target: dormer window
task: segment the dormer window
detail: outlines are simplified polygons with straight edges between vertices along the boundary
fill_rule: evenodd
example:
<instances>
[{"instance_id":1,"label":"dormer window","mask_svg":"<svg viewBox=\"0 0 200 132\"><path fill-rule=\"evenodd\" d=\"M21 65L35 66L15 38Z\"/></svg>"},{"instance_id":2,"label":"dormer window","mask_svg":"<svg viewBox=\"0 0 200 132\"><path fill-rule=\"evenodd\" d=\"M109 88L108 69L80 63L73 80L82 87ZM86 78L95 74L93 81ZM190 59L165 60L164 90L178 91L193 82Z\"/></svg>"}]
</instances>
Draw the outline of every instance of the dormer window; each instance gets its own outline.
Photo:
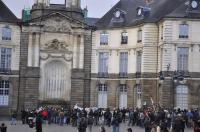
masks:
<instances>
[{"instance_id":1,"label":"dormer window","mask_svg":"<svg viewBox=\"0 0 200 132\"><path fill-rule=\"evenodd\" d=\"M126 32L122 32L121 35L121 44L127 44L128 42L128 33Z\"/></svg>"},{"instance_id":2,"label":"dormer window","mask_svg":"<svg viewBox=\"0 0 200 132\"><path fill-rule=\"evenodd\" d=\"M142 14L142 8L138 8L137 13L138 16L141 16Z\"/></svg>"},{"instance_id":3,"label":"dormer window","mask_svg":"<svg viewBox=\"0 0 200 132\"><path fill-rule=\"evenodd\" d=\"M5 27L3 27L2 30L2 40L11 40L11 29L7 26Z\"/></svg>"},{"instance_id":4,"label":"dormer window","mask_svg":"<svg viewBox=\"0 0 200 132\"><path fill-rule=\"evenodd\" d=\"M115 13L115 17L118 18L121 16L121 13L118 9Z\"/></svg>"},{"instance_id":5,"label":"dormer window","mask_svg":"<svg viewBox=\"0 0 200 132\"><path fill-rule=\"evenodd\" d=\"M102 33L100 33L100 45L108 45L108 33L104 32Z\"/></svg>"},{"instance_id":6,"label":"dormer window","mask_svg":"<svg viewBox=\"0 0 200 132\"><path fill-rule=\"evenodd\" d=\"M198 0L191 0L190 6L191 4L192 9L197 9L199 5L199 4Z\"/></svg>"},{"instance_id":7,"label":"dormer window","mask_svg":"<svg viewBox=\"0 0 200 132\"><path fill-rule=\"evenodd\" d=\"M137 41L138 43L142 42L142 30L141 29L137 31L139 32L136 34L138 34Z\"/></svg>"},{"instance_id":8,"label":"dormer window","mask_svg":"<svg viewBox=\"0 0 200 132\"><path fill-rule=\"evenodd\" d=\"M188 24L180 24L179 27L179 38L188 38L189 34L188 36L189 32L189 28Z\"/></svg>"},{"instance_id":9,"label":"dormer window","mask_svg":"<svg viewBox=\"0 0 200 132\"><path fill-rule=\"evenodd\" d=\"M139 6L137 9L137 16L142 17L140 16L148 17L150 13L151 9L152 8Z\"/></svg>"}]
</instances>

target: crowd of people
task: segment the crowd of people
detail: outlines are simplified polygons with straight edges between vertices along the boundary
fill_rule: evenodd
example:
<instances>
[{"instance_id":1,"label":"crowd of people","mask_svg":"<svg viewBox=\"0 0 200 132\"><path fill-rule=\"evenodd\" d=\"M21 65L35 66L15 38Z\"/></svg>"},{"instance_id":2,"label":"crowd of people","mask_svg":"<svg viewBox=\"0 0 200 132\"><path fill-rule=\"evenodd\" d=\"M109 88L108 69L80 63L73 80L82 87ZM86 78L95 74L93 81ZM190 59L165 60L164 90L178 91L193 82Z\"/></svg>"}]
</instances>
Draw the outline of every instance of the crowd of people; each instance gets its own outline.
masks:
<instances>
[{"instance_id":1,"label":"crowd of people","mask_svg":"<svg viewBox=\"0 0 200 132\"><path fill-rule=\"evenodd\" d=\"M110 110L109 108L105 109L99 108L81 108L76 105L73 109L69 109L49 107L41 107L35 110L23 110L21 113L22 124L29 124L30 127L36 127L37 132L42 132L42 124L57 124L61 126L66 125L71 125L77 128L79 132L86 132L86 127L91 132L93 126L99 126L101 132L105 132L105 128L100 126L112 127L113 132L119 132L120 124L127 124L130 128L123 131L132 132L131 126L137 126L145 129L145 132L184 132L185 127L189 128L194 129L194 132L200 132L200 110L198 109L185 110L177 109L166 109L159 107L148 107L140 109L139 108L117 109Z\"/></svg>"}]
</instances>

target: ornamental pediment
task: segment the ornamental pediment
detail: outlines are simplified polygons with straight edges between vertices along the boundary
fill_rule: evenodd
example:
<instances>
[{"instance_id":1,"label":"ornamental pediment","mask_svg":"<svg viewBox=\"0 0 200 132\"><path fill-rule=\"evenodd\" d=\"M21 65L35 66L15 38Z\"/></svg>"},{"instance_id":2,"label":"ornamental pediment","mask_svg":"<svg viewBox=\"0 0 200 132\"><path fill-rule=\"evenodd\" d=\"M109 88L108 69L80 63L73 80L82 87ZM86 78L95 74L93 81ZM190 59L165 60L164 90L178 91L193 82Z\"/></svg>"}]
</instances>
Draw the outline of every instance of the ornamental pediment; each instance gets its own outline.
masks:
<instances>
[{"instance_id":1,"label":"ornamental pediment","mask_svg":"<svg viewBox=\"0 0 200 132\"><path fill-rule=\"evenodd\" d=\"M55 32L71 32L72 28L71 30L71 24L67 20L62 18L58 16L54 16L56 17L52 17L47 19L43 22L44 27L43 28L44 31Z\"/></svg>"},{"instance_id":2,"label":"ornamental pediment","mask_svg":"<svg viewBox=\"0 0 200 132\"><path fill-rule=\"evenodd\" d=\"M66 33L73 32L73 28L83 28L84 26L85 25L81 22L73 19L67 16L57 12L55 13L54 13L38 18L34 20L33 19L31 25L41 25L43 26L42 30L45 32L56 32L61 33L59 32Z\"/></svg>"}]
</instances>

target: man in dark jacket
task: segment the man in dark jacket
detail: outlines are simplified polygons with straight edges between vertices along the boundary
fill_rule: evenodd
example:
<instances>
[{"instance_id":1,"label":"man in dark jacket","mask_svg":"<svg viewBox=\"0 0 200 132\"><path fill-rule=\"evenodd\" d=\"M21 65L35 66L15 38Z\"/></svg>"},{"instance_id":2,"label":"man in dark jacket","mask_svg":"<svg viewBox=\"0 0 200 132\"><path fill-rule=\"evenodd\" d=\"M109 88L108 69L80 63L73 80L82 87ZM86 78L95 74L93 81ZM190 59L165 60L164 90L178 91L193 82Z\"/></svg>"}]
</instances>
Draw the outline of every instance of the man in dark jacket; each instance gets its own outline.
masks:
<instances>
[{"instance_id":1,"label":"man in dark jacket","mask_svg":"<svg viewBox=\"0 0 200 132\"><path fill-rule=\"evenodd\" d=\"M36 132L42 132L42 121L41 114L39 114L36 118Z\"/></svg>"},{"instance_id":2,"label":"man in dark jacket","mask_svg":"<svg viewBox=\"0 0 200 132\"><path fill-rule=\"evenodd\" d=\"M87 124L86 118L85 117L81 117L80 121L78 123L78 132L86 132Z\"/></svg>"},{"instance_id":3,"label":"man in dark jacket","mask_svg":"<svg viewBox=\"0 0 200 132\"><path fill-rule=\"evenodd\" d=\"M182 124L181 115L179 113L178 116L175 120L173 127L174 132L182 132Z\"/></svg>"}]
</instances>

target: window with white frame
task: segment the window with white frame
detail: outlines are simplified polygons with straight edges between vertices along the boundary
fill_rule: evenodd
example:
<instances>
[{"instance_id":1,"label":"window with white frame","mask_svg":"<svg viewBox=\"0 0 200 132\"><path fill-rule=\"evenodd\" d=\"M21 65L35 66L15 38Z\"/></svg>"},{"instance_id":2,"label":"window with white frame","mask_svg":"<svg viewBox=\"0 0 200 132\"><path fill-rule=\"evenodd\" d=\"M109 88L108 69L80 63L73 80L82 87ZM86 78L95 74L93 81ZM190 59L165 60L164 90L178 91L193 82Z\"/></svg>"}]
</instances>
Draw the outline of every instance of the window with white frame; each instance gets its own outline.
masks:
<instances>
[{"instance_id":1,"label":"window with white frame","mask_svg":"<svg viewBox=\"0 0 200 132\"><path fill-rule=\"evenodd\" d=\"M184 109L188 109L188 87L184 85L180 85L176 87L176 107L179 108Z\"/></svg>"},{"instance_id":2,"label":"window with white frame","mask_svg":"<svg viewBox=\"0 0 200 132\"><path fill-rule=\"evenodd\" d=\"M189 52L189 48L185 47L179 47L177 50L177 70L180 71L188 71L188 64Z\"/></svg>"},{"instance_id":3,"label":"window with white frame","mask_svg":"<svg viewBox=\"0 0 200 132\"><path fill-rule=\"evenodd\" d=\"M128 42L128 33L126 32L122 32L121 35L121 44L127 44Z\"/></svg>"},{"instance_id":4,"label":"window with white frame","mask_svg":"<svg viewBox=\"0 0 200 132\"><path fill-rule=\"evenodd\" d=\"M107 77L108 75L108 59L109 53L107 52L100 52L99 55L99 68L98 69L99 77Z\"/></svg>"},{"instance_id":5,"label":"window with white frame","mask_svg":"<svg viewBox=\"0 0 200 132\"><path fill-rule=\"evenodd\" d=\"M10 86L9 81L1 80L0 83L0 106L7 106L9 103L9 90Z\"/></svg>"},{"instance_id":6,"label":"window with white frame","mask_svg":"<svg viewBox=\"0 0 200 132\"><path fill-rule=\"evenodd\" d=\"M98 108L107 108L107 90L108 92L107 85L105 84L99 84L98 89Z\"/></svg>"},{"instance_id":7,"label":"window with white frame","mask_svg":"<svg viewBox=\"0 0 200 132\"><path fill-rule=\"evenodd\" d=\"M11 55L12 49L10 48L1 48L0 51L0 56L1 54L0 61L0 72L6 72L10 70L11 68Z\"/></svg>"},{"instance_id":8,"label":"window with white frame","mask_svg":"<svg viewBox=\"0 0 200 132\"><path fill-rule=\"evenodd\" d=\"M189 34L189 28L188 24L180 24L179 27L179 38L188 38Z\"/></svg>"},{"instance_id":9,"label":"window with white frame","mask_svg":"<svg viewBox=\"0 0 200 132\"><path fill-rule=\"evenodd\" d=\"M3 27L2 30L2 40L11 40L11 33L12 35L11 31L12 33L11 29L11 27L10 29L7 25L6 27Z\"/></svg>"},{"instance_id":10,"label":"window with white frame","mask_svg":"<svg viewBox=\"0 0 200 132\"><path fill-rule=\"evenodd\" d=\"M127 76L128 68L128 52L120 52L120 60L119 73L120 77L126 77Z\"/></svg>"},{"instance_id":11,"label":"window with white frame","mask_svg":"<svg viewBox=\"0 0 200 132\"><path fill-rule=\"evenodd\" d=\"M105 33L100 33L100 45L108 45L108 33L104 32Z\"/></svg>"},{"instance_id":12,"label":"window with white frame","mask_svg":"<svg viewBox=\"0 0 200 132\"><path fill-rule=\"evenodd\" d=\"M119 108L127 108L127 88L126 84L120 84L120 95L119 99L120 97L119 104L120 105Z\"/></svg>"},{"instance_id":13,"label":"window with white frame","mask_svg":"<svg viewBox=\"0 0 200 132\"><path fill-rule=\"evenodd\" d=\"M138 43L142 42L142 30L140 30L142 29L138 30L137 37L137 41Z\"/></svg>"}]
</instances>

